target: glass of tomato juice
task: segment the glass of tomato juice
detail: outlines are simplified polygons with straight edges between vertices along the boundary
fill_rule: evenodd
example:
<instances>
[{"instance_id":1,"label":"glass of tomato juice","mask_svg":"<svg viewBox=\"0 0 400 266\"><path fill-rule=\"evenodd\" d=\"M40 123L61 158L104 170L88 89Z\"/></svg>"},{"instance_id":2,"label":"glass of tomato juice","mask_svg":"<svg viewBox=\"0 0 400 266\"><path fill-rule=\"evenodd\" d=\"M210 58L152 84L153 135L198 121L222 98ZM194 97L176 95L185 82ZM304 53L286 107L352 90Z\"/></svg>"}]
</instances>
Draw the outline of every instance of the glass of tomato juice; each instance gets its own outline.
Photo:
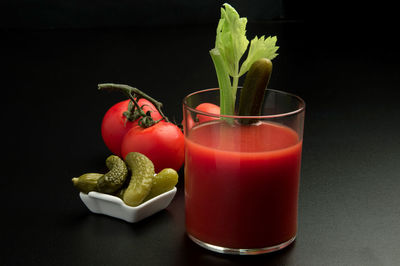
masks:
<instances>
[{"instance_id":1,"label":"glass of tomato juice","mask_svg":"<svg viewBox=\"0 0 400 266\"><path fill-rule=\"evenodd\" d=\"M187 234L194 242L207 249L222 253L235 254L260 254L280 250L295 241L297 230L298 198L305 105L304 101L296 95L275 90L266 89L261 116L228 116L203 111L196 107L203 103L219 104L219 89L207 89L187 95L183 101L185 145L185 209Z\"/></svg>"}]
</instances>

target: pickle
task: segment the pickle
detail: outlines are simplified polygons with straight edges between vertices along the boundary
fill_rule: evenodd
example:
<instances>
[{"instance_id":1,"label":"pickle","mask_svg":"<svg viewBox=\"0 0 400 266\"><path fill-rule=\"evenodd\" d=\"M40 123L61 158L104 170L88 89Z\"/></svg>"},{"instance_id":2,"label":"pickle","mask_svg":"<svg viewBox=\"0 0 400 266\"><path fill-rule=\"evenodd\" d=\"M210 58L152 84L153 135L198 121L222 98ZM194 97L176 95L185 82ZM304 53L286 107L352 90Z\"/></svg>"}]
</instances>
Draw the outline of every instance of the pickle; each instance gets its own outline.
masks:
<instances>
[{"instance_id":1,"label":"pickle","mask_svg":"<svg viewBox=\"0 0 400 266\"><path fill-rule=\"evenodd\" d=\"M151 190L149 194L144 201L146 201L161 194L173 189L178 182L178 174L174 169L170 168L165 168L154 177Z\"/></svg>"},{"instance_id":2,"label":"pickle","mask_svg":"<svg viewBox=\"0 0 400 266\"><path fill-rule=\"evenodd\" d=\"M145 198L147 197L150 192L153 182L154 172L155 174L154 166L150 159L144 155L140 153L136 152L131 152L126 156L125 161L131 171L131 178L128 186L123 195L122 199L127 205L135 207L142 203Z\"/></svg>"},{"instance_id":3,"label":"pickle","mask_svg":"<svg viewBox=\"0 0 400 266\"><path fill-rule=\"evenodd\" d=\"M87 194L91 191L96 191L97 189L97 185L98 181L103 174L97 173L88 173L81 175L82 176L72 178L73 185L78 188L78 190L82 192Z\"/></svg>"},{"instance_id":4,"label":"pickle","mask_svg":"<svg viewBox=\"0 0 400 266\"><path fill-rule=\"evenodd\" d=\"M272 70L272 63L269 59L265 58L261 58L253 63L250 68L246 76L243 87L240 94L239 107L238 114L241 116L254 116L261 115L262 105L264 101L264 97L265 91L268 85ZM259 121L255 119L244 119L240 121L244 124L250 124Z\"/></svg>"},{"instance_id":5,"label":"pickle","mask_svg":"<svg viewBox=\"0 0 400 266\"><path fill-rule=\"evenodd\" d=\"M123 199L123 196L125 192L126 188L122 188L120 189L113 194L115 196L121 198L119 199Z\"/></svg>"},{"instance_id":6,"label":"pickle","mask_svg":"<svg viewBox=\"0 0 400 266\"><path fill-rule=\"evenodd\" d=\"M97 187L98 191L102 193L106 193L110 194L115 192L122 187L125 181L128 174L128 170L123 160L117 156L111 154L106 160L106 165L109 170L110 171L100 177L97 183Z\"/></svg>"}]
</instances>

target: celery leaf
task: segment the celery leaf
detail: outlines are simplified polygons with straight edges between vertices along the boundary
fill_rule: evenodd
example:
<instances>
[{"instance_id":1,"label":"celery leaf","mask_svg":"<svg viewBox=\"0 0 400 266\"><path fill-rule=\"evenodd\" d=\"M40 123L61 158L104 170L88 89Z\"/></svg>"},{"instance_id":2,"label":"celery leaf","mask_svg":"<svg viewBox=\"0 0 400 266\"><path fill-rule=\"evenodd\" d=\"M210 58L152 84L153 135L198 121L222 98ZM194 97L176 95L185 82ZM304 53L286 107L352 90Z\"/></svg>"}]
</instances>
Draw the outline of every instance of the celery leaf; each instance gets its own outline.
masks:
<instances>
[{"instance_id":1,"label":"celery leaf","mask_svg":"<svg viewBox=\"0 0 400 266\"><path fill-rule=\"evenodd\" d=\"M267 37L263 36L260 39L256 36L251 42L247 58L246 59L243 63L240 70L239 76L240 76L246 73L254 62L261 58L267 58L271 60L277 56L278 55L276 52L279 48L280 47L276 46L277 38L276 36L271 37L271 36Z\"/></svg>"},{"instance_id":2,"label":"celery leaf","mask_svg":"<svg viewBox=\"0 0 400 266\"><path fill-rule=\"evenodd\" d=\"M247 49L249 42L246 37L246 30L247 18L241 18L237 12L233 7L226 3L223 6L226 8L221 8L221 17L218 24L217 29L217 33L216 37L215 48L219 50L219 52L226 63L227 70L229 71L230 76L234 77L238 75L239 69L238 65L241 58Z\"/></svg>"}]
</instances>

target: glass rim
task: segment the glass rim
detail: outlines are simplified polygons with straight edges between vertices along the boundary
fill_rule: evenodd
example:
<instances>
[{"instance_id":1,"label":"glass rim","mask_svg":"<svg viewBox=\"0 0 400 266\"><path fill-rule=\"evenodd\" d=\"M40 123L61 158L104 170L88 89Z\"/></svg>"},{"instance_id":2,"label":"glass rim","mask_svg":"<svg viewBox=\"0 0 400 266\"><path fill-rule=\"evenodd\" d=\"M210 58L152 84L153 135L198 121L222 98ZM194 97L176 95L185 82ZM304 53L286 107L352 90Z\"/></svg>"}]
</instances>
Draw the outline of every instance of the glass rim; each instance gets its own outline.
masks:
<instances>
[{"instance_id":1,"label":"glass rim","mask_svg":"<svg viewBox=\"0 0 400 266\"><path fill-rule=\"evenodd\" d=\"M218 118L223 118L246 119L267 119L285 117L298 114L304 112L306 104L304 100L300 97L292 93L287 92L268 88L266 90L292 97L298 100L299 104L299 108L295 110L289 112L267 115L253 116L231 115L227 115L215 114L199 110L189 106L187 102L189 98L195 95L206 92L219 90L219 88L208 88L210 89L205 89L193 92L184 97L183 102L183 106L187 109L198 114Z\"/></svg>"}]
</instances>

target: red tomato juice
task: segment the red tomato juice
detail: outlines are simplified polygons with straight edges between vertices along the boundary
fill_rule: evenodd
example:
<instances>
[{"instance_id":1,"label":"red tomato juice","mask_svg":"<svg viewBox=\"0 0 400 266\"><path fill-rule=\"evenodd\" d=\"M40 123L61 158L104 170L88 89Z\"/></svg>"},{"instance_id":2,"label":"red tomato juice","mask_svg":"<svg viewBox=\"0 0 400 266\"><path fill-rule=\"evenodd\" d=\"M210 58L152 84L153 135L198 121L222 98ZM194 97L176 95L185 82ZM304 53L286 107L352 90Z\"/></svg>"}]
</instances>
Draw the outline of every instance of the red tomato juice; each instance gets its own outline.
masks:
<instances>
[{"instance_id":1,"label":"red tomato juice","mask_svg":"<svg viewBox=\"0 0 400 266\"><path fill-rule=\"evenodd\" d=\"M287 127L271 123L261 123L257 125L245 126L233 126L223 122L214 121L192 128L186 137L185 150L185 196L186 226L188 234L206 243L223 247L234 248L262 248L275 246L290 240L296 236L297 226L297 208L302 142L295 131Z\"/></svg>"}]
</instances>

